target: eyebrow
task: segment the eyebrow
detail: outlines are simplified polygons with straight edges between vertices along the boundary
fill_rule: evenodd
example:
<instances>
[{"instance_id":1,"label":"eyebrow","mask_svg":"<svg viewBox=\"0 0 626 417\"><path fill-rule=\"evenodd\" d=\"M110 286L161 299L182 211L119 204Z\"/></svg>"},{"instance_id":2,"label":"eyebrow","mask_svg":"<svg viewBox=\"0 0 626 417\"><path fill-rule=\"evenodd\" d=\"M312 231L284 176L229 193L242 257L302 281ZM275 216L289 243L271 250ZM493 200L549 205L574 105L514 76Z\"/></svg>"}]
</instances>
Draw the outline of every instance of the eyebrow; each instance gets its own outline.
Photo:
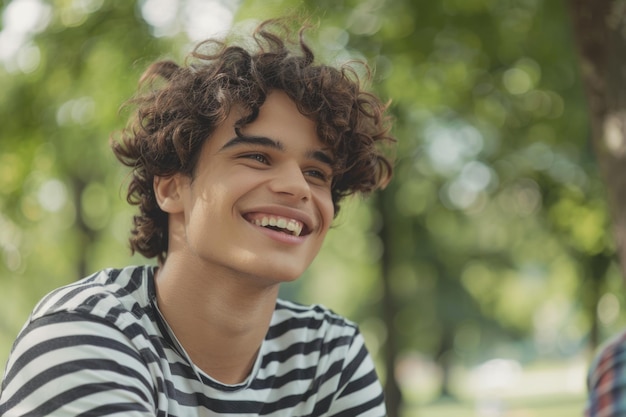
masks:
<instances>
[{"instance_id":1,"label":"eyebrow","mask_svg":"<svg viewBox=\"0 0 626 417\"><path fill-rule=\"evenodd\" d=\"M253 145L272 148L281 151L285 151L284 146L281 142L273 140L269 138L261 136L236 136L228 141L227 143L222 146L221 150L241 145Z\"/></svg>"},{"instance_id":2,"label":"eyebrow","mask_svg":"<svg viewBox=\"0 0 626 417\"><path fill-rule=\"evenodd\" d=\"M220 151L233 147L241 145L252 145L270 148L283 152L285 151L285 147L282 142L263 136L241 136L237 136L231 139L221 147ZM334 164L333 158L328 153L321 150L308 150L305 155L307 158L312 159L325 164L332 168L333 168Z\"/></svg>"}]
</instances>

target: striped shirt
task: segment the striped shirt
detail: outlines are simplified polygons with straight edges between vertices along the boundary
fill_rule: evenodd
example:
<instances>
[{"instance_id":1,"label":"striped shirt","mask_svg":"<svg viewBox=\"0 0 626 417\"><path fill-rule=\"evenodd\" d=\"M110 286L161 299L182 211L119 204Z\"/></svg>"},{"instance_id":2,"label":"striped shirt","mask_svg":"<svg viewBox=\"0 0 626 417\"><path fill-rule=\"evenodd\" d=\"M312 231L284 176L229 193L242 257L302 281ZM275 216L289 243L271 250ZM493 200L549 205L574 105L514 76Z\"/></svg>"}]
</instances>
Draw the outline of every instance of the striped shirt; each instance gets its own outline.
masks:
<instances>
[{"instance_id":1,"label":"striped shirt","mask_svg":"<svg viewBox=\"0 0 626 417\"><path fill-rule=\"evenodd\" d=\"M600 349L590 367L588 375L588 398L585 413L585 417L617 417L626 415L626 330L611 339Z\"/></svg>"},{"instance_id":2,"label":"striped shirt","mask_svg":"<svg viewBox=\"0 0 626 417\"><path fill-rule=\"evenodd\" d=\"M249 377L241 384L227 385L214 380L193 364L156 308L153 266L141 266L122 269L108 269L52 292L41 300L17 338L8 361L0 395L0 416L172 416L385 416L382 390L362 337L354 324L320 306L303 306L278 299L269 329Z\"/></svg>"}]
</instances>

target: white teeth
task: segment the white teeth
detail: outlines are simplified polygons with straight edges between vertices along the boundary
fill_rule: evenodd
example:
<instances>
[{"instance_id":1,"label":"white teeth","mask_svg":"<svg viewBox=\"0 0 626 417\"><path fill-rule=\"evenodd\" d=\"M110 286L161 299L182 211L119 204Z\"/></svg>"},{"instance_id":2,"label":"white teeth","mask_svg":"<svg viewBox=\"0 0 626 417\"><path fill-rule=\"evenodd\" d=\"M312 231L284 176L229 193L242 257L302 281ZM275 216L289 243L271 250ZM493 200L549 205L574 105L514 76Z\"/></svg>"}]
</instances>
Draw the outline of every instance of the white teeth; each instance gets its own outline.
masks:
<instances>
[{"instance_id":1,"label":"white teeth","mask_svg":"<svg viewBox=\"0 0 626 417\"><path fill-rule=\"evenodd\" d=\"M286 230L292 231L295 236L299 236L300 235L302 230L302 226L301 224L294 220L290 220L287 224L286 228L288 229Z\"/></svg>"},{"instance_id":2,"label":"white teeth","mask_svg":"<svg viewBox=\"0 0 626 417\"><path fill-rule=\"evenodd\" d=\"M264 227L267 226L271 226L276 227L290 231L295 236L300 236L303 229L303 224L294 219L290 219L270 217L265 216L260 219L255 219L253 222L255 225Z\"/></svg>"}]
</instances>

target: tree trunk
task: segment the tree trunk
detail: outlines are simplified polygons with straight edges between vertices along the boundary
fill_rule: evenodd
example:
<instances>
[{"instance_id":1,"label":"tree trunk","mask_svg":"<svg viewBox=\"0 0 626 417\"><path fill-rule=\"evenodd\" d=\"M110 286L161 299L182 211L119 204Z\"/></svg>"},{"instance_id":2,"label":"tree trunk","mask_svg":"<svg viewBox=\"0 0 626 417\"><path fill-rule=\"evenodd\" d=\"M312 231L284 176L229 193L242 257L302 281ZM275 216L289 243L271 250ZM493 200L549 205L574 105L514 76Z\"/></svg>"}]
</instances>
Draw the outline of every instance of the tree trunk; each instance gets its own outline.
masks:
<instances>
[{"instance_id":1,"label":"tree trunk","mask_svg":"<svg viewBox=\"0 0 626 417\"><path fill-rule=\"evenodd\" d=\"M589 110L591 127L591 140L607 189L607 196L612 216L614 236L621 267L622 275L626 277L626 38L626 2L619 0L570 0L569 4L575 41L578 49L582 79L585 86Z\"/></svg>"},{"instance_id":2,"label":"tree trunk","mask_svg":"<svg viewBox=\"0 0 626 417\"><path fill-rule=\"evenodd\" d=\"M381 276L383 287L382 302L383 318L387 331L387 337L384 348L384 362L387 375L384 389L387 408L388 417L399 417L403 401L401 392L395 376L395 367L398 354L397 337L394 322L397 310L390 284L390 276L392 264L392 250L393 234L390 226L394 220L394 216L388 201L390 190L389 189L379 192L377 203L382 223L379 234L383 248L381 263Z\"/></svg>"},{"instance_id":3,"label":"tree trunk","mask_svg":"<svg viewBox=\"0 0 626 417\"><path fill-rule=\"evenodd\" d=\"M441 338L437 354L435 355L436 361L441 366L442 376L441 386L439 396L443 399L451 400L455 399L455 395L452 393L451 386L452 357L454 345L453 334L449 328L444 328Z\"/></svg>"},{"instance_id":4,"label":"tree trunk","mask_svg":"<svg viewBox=\"0 0 626 417\"><path fill-rule=\"evenodd\" d=\"M581 302L589 317L594 317L589 334L589 347L593 352L602 342L600 331L600 324L597 318L597 312L598 302L602 295L605 285L607 272L611 264L612 258L609 254L600 253L587 258L585 265L585 271L587 271L587 276L584 282L583 293L581 297Z\"/></svg>"},{"instance_id":5,"label":"tree trunk","mask_svg":"<svg viewBox=\"0 0 626 417\"><path fill-rule=\"evenodd\" d=\"M82 194L87 186L86 182L77 176L71 177L72 183L72 190L74 203L76 211L76 215L75 228L77 232L78 242L76 250L77 261L76 268L76 277L73 279L80 279L88 275L87 258L91 246L95 240L95 232L89 227L85 221L82 205Z\"/></svg>"},{"instance_id":6,"label":"tree trunk","mask_svg":"<svg viewBox=\"0 0 626 417\"><path fill-rule=\"evenodd\" d=\"M619 0L570 0L569 4L575 41L578 49L582 79L585 86L591 127L591 142L605 183L618 259L623 277L626 277L626 38L626 2ZM604 277L594 276L588 278L597 292L594 299L588 301L593 320L590 349L595 350L600 342L596 310Z\"/></svg>"}]
</instances>

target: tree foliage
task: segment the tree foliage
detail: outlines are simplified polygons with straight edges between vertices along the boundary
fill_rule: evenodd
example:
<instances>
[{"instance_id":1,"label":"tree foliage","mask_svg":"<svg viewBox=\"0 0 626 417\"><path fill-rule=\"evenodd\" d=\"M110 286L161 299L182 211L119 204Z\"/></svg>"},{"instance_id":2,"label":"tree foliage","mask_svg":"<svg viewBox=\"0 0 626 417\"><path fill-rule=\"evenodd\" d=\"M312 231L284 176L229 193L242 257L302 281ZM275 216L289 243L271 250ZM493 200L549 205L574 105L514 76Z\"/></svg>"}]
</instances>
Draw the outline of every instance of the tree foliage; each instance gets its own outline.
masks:
<instances>
[{"instance_id":1,"label":"tree foliage","mask_svg":"<svg viewBox=\"0 0 626 417\"><path fill-rule=\"evenodd\" d=\"M100 266L111 266L129 259L125 241L131 215L122 209L123 177L108 149L108 137L113 131L122 127L124 122L118 111L121 105L132 93L144 63L166 50L167 42L155 40L148 25L138 15L137 6L132 2L47 2L16 1L8 3L5 9L5 22L33 15L36 20L23 35L23 43L13 56L4 57L4 69L0 74L4 88L0 100L0 114L3 122L0 158L3 174L0 180L0 245L3 261L0 272L3 299L1 324L4 353L37 299L54 287L70 282ZM2 28L6 40L10 34L11 24Z\"/></svg>"}]
</instances>

